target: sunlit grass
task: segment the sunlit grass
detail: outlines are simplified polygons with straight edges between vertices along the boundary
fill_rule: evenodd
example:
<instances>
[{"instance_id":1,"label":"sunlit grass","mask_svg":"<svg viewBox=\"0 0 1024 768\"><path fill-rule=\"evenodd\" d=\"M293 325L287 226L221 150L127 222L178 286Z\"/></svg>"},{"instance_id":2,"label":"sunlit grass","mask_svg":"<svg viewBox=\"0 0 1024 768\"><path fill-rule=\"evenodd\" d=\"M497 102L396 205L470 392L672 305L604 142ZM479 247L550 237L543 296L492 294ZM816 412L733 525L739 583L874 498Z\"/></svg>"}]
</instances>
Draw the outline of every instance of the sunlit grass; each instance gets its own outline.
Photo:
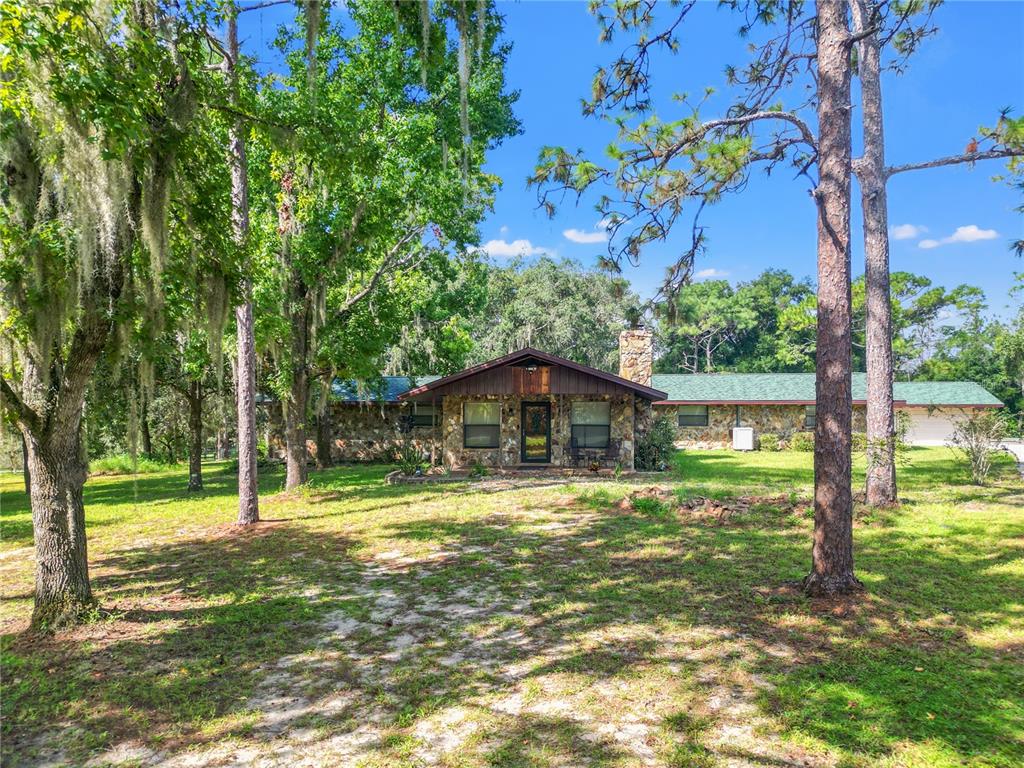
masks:
<instances>
[{"instance_id":1,"label":"sunlit grass","mask_svg":"<svg viewBox=\"0 0 1024 768\"><path fill-rule=\"evenodd\" d=\"M412 766L426 762L435 728L461 734L444 758L448 765L661 765L795 764L859 766L1018 766L1024 757L1024 489L1010 461L1000 462L990 486L973 487L946 449L916 449L900 473L901 507L888 511L855 510L856 562L867 593L839 603L807 601L794 586L809 566L811 454L685 451L668 474L639 481L670 486L678 498L761 496L783 499L722 521L687 515L661 500L622 511L617 502L638 486L625 480L498 492L469 483L415 488L383 485L384 467L345 467L314 474L308 488L284 495L282 473L261 474L263 524L244 533L234 527L236 477L223 465L206 465L206 491L188 494L184 470L91 479L85 489L91 572L100 610L92 624L50 639L22 635L32 606L32 522L19 475L0 475L4 764L80 763L117 744L134 743L165 757L189 750L221 758L235 748L275 751L289 735L310 731L302 750L322 749L372 721L376 739L358 757L365 765ZM268 685L317 704L273 738L263 731L272 704L259 703ZM352 699L338 714L327 705L338 695ZM311 659L282 676L286 658ZM405 627L398 619L419 613L423 620ZM333 621L349 634L324 635ZM348 761L324 756L325 766Z\"/></svg>"}]
</instances>

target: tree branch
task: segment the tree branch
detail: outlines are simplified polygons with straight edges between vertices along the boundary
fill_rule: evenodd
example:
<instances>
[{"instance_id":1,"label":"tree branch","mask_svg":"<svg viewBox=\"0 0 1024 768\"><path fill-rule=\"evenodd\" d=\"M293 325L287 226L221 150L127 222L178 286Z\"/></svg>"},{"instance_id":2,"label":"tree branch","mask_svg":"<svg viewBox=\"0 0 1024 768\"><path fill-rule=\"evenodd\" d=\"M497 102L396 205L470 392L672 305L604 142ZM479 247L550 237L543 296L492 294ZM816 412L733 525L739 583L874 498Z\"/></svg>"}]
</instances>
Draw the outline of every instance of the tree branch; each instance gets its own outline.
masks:
<instances>
[{"instance_id":1,"label":"tree branch","mask_svg":"<svg viewBox=\"0 0 1024 768\"><path fill-rule=\"evenodd\" d=\"M670 157L682 150L687 144L719 128L744 126L754 122L766 120L780 120L792 124L799 130L803 140L808 145L816 152L817 148L816 138L807 123L793 113L778 111L758 111L741 116L721 118L705 122L695 128L687 137L685 141L681 142L671 149L666 154Z\"/></svg>"},{"instance_id":2,"label":"tree branch","mask_svg":"<svg viewBox=\"0 0 1024 768\"><path fill-rule=\"evenodd\" d=\"M970 163L980 160L1020 157L1024 157L1024 148L1003 148L968 154L949 156L929 161L886 167L884 173L886 179L896 174L911 171L959 164Z\"/></svg>"},{"instance_id":3,"label":"tree branch","mask_svg":"<svg viewBox=\"0 0 1024 768\"><path fill-rule=\"evenodd\" d=\"M416 250L399 259L397 256L403 248L422 233L422 228L414 228L400 239L391 249L378 267L365 287L345 300L343 304L338 308L337 313L342 314L346 313L375 290L381 279L389 272L399 272L416 264L424 256L423 252Z\"/></svg>"},{"instance_id":4,"label":"tree branch","mask_svg":"<svg viewBox=\"0 0 1024 768\"><path fill-rule=\"evenodd\" d=\"M4 377L0 377L0 406L12 412L19 423L23 424L33 431L37 430L39 423L39 417L20 397Z\"/></svg>"},{"instance_id":5,"label":"tree branch","mask_svg":"<svg viewBox=\"0 0 1024 768\"><path fill-rule=\"evenodd\" d=\"M262 2L258 2L242 7L237 8L236 13L240 14L245 12L259 10L279 5L294 4L294 0L265 0Z\"/></svg>"},{"instance_id":6,"label":"tree branch","mask_svg":"<svg viewBox=\"0 0 1024 768\"><path fill-rule=\"evenodd\" d=\"M881 25L875 25L860 32L851 35L846 39L845 44L846 46L850 47L863 40L874 35L881 30Z\"/></svg>"}]
</instances>

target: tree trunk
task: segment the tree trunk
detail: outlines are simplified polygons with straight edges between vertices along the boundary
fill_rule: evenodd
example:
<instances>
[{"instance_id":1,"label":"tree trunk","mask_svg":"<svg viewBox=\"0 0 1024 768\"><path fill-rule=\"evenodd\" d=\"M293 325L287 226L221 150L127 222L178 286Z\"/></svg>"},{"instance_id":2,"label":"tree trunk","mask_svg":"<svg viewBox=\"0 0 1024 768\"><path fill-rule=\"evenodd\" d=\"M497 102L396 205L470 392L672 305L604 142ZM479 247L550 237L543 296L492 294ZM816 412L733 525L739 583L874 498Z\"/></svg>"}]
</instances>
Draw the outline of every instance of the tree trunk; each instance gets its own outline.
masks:
<instances>
[{"instance_id":1,"label":"tree trunk","mask_svg":"<svg viewBox=\"0 0 1024 768\"><path fill-rule=\"evenodd\" d=\"M236 405L237 405L239 506L238 524L244 525L259 522L257 464L257 444L255 410L255 349L251 282L246 278L242 284L243 303L236 308L237 362ZM231 217L233 238L239 246L246 247L249 234L249 210L246 150L244 140L244 126L240 118L236 118L229 128L229 161L231 172ZM228 48L229 55L226 59L232 103L237 105L238 89L235 63L240 55L237 30L237 7L232 7L227 14Z\"/></svg>"},{"instance_id":2,"label":"tree trunk","mask_svg":"<svg viewBox=\"0 0 1024 768\"><path fill-rule=\"evenodd\" d=\"M863 114L863 157L854 165L861 190L865 254L867 408L868 464L866 482L866 502L873 506L891 506L897 502L895 459L895 426L893 396L892 311L891 307L883 119L880 76L880 53L877 35L870 35L859 43L859 73ZM854 31L859 34L872 26L872 5L867 0L857 0L853 8Z\"/></svg>"},{"instance_id":3,"label":"tree trunk","mask_svg":"<svg viewBox=\"0 0 1024 768\"><path fill-rule=\"evenodd\" d=\"M329 406L324 405L322 411L317 414L316 419L316 442L317 448L316 459L317 469L323 469L333 466L333 462L331 454L331 426Z\"/></svg>"},{"instance_id":4,"label":"tree trunk","mask_svg":"<svg viewBox=\"0 0 1024 768\"><path fill-rule=\"evenodd\" d=\"M29 471L32 478L31 491L36 563L35 600L31 624L35 629L53 629L75 623L93 603L88 571L83 496L83 488L86 478L86 465L81 448L79 423L52 426L49 439L23 433L27 446Z\"/></svg>"},{"instance_id":5,"label":"tree trunk","mask_svg":"<svg viewBox=\"0 0 1024 768\"><path fill-rule=\"evenodd\" d=\"M850 75L849 32L846 2L823 0L817 4L818 119L819 127L818 167L821 181L814 193L818 210L818 282L816 396L814 528L811 571L804 581L804 590L813 595L836 595L860 587L853 571L851 466L851 432L852 410L851 381L851 305L850 230L851 162Z\"/></svg>"},{"instance_id":6,"label":"tree trunk","mask_svg":"<svg viewBox=\"0 0 1024 768\"><path fill-rule=\"evenodd\" d=\"M143 396L140 418L140 431L142 443L142 447L143 455L147 457L151 457L153 453L152 439L148 421L148 403Z\"/></svg>"},{"instance_id":7,"label":"tree trunk","mask_svg":"<svg viewBox=\"0 0 1024 768\"><path fill-rule=\"evenodd\" d=\"M203 426L203 390L202 383L197 381L191 381L188 385L189 422L190 438L188 491L198 491L203 489L202 472Z\"/></svg>"},{"instance_id":8,"label":"tree trunk","mask_svg":"<svg viewBox=\"0 0 1024 768\"><path fill-rule=\"evenodd\" d=\"M308 478L306 436L306 421L308 398L308 377L305 366L293 359L293 368L289 399L284 408L286 448L286 475L285 490L291 490L305 483Z\"/></svg>"},{"instance_id":9,"label":"tree trunk","mask_svg":"<svg viewBox=\"0 0 1024 768\"><path fill-rule=\"evenodd\" d=\"M31 496L31 475L29 465L28 451L27 444L24 434L21 434L21 439L23 466L23 481L26 495Z\"/></svg>"},{"instance_id":10,"label":"tree trunk","mask_svg":"<svg viewBox=\"0 0 1024 768\"><path fill-rule=\"evenodd\" d=\"M291 249L291 239L297 225L296 217L297 197L294 171L288 168L283 175L281 183L281 201L278 212L281 237L282 258L288 269L289 275L287 309L290 325L290 384L288 400L283 403L286 451L286 473L285 490L293 490L308 480L306 435L306 421L309 402L309 373L308 368L310 319L312 314L311 296Z\"/></svg>"},{"instance_id":11,"label":"tree trunk","mask_svg":"<svg viewBox=\"0 0 1024 768\"><path fill-rule=\"evenodd\" d=\"M217 430L216 441L216 458L219 460L224 460L229 458L230 450L230 443L228 434L226 429L222 428Z\"/></svg>"}]
</instances>

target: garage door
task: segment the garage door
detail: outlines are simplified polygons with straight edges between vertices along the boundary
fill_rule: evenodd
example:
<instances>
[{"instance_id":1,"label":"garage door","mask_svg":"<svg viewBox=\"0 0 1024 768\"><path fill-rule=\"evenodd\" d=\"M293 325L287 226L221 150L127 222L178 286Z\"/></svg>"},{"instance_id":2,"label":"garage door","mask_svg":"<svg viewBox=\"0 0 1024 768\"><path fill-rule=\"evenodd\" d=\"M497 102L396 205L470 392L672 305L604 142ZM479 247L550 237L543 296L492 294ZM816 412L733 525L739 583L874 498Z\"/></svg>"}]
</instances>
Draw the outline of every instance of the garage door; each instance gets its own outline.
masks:
<instances>
[{"instance_id":1,"label":"garage door","mask_svg":"<svg viewBox=\"0 0 1024 768\"><path fill-rule=\"evenodd\" d=\"M908 442L915 445L946 445L952 436L955 426L952 419L958 414L952 412L920 410L915 409L906 411L910 417L910 424L907 437Z\"/></svg>"}]
</instances>

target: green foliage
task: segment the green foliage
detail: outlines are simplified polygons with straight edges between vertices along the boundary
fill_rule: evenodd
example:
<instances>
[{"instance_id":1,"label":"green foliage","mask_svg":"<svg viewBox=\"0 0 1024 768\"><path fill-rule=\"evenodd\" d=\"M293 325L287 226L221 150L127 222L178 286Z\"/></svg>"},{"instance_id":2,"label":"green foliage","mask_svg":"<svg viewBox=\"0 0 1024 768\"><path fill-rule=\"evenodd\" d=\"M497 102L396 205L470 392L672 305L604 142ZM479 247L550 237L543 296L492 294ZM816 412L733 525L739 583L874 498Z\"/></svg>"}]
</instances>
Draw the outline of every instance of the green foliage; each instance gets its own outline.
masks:
<instances>
[{"instance_id":1,"label":"green foliage","mask_svg":"<svg viewBox=\"0 0 1024 768\"><path fill-rule=\"evenodd\" d=\"M634 510L641 514L656 518L663 518L669 516L671 510L664 500L652 497L639 497L632 500L631 504Z\"/></svg>"},{"instance_id":2,"label":"green foliage","mask_svg":"<svg viewBox=\"0 0 1024 768\"><path fill-rule=\"evenodd\" d=\"M471 478L482 478L487 476L490 471L487 466L478 460L474 460L468 473Z\"/></svg>"},{"instance_id":3,"label":"green foliage","mask_svg":"<svg viewBox=\"0 0 1024 768\"><path fill-rule=\"evenodd\" d=\"M792 434L788 442L788 446L789 450L799 452L813 452L814 448L814 432L808 431L799 431Z\"/></svg>"},{"instance_id":4,"label":"green foliage","mask_svg":"<svg viewBox=\"0 0 1024 768\"><path fill-rule=\"evenodd\" d=\"M276 43L287 63L286 73L274 73L262 83L258 108L272 122L297 126L286 142L273 127L253 135L251 165L257 206L253 220L258 342L271 353L275 370L269 380L282 397L301 375L321 370L370 382L381 373L422 373L460 368L470 347L466 327L451 317L482 302L481 273L471 247L478 240L477 225L490 204L500 179L483 171L485 152L519 130L511 109L516 97L505 90L504 69L508 49L500 43L501 19L487 3L473 11L476 46L464 105L452 95L463 92L459 53L466 35L452 36L453 28L466 32L456 6L441 3L427 8L429 31L425 40L419 12L376 2L349 2L346 23L326 18L313 30L303 14L297 27L283 30Z\"/></svg>"},{"instance_id":5,"label":"green foliage","mask_svg":"<svg viewBox=\"0 0 1024 768\"><path fill-rule=\"evenodd\" d=\"M675 434L675 429L669 419L663 416L659 416L654 418L649 428L641 435L636 444L635 467L641 471L663 471L667 469L676 450L674 446Z\"/></svg>"},{"instance_id":6,"label":"green foliage","mask_svg":"<svg viewBox=\"0 0 1024 768\"><path fill-rule=\"evenodd\" d=\"M710 281L682 286L672 301L659 310L658 338L662 353L657 362L658 370L665 372L708 372L714 370L734 370L742 372L780 372L813 370L814 331L814 313L807 308L814 289L808 281L798 281L787 271L771 269L764 272L752 281L731 286L725 281Z\"/></svg>"},{"instance_id":7,"label":"green foliage","mask_svg":"<svg viewBox=\"0 0 1024 768\"><path fill-rule=\"evenodd\" d=\"M851 433L851 450L856 453L860 454L862 453L866 454L868 445L867 436L865 432L855 432L857 431Z\"/></svg>"},{"instance_id":8,"label":"green foliage","mask_svg":"<svg viewBox=\"0 0 1024 768\"><path fill-rule=\"evenodd\" d=\"M758 441L758 448L760 451L775 452L782 450L783 446L783 441L780 435L776 433L766 433L759 434Z\"/></svg>"},{"instance_id":9,"label":"green foliage","mask_svg":"<svg viewBox=\"0 0 1024 768\"><path fill-rule=\"evenodd\" d=\"M394 463L397 464L400 470L404 475L409 476L415 475L419 471L421 472L425 464L426 460L422 449L411 440L403 440L396 448L394 456Z\"/></svg>"},{"instance_id":10,"label":"green foliage","mask_svg":"<svg viewBox=\"0 0 1024 768\"><path fill-rule=\"evenodd\" d=\"M138 455L134 460L129 454L122 454L103 457L89 462L89 472L91 476L148 474L170 470L175 468L178 464Z\"/></svg>"},{"instance_id":11,"label":"green foliage","mask_svg":"<svg viewBox=\"0 0 1024 768\"><path fill-rule=\"evenodd\" d=\"M486 272L486 300L479 313L473 315L470 326L472 337L476 343L470 358L470 362L480 362L528 346L565 357L602 370L618 372L618 336L640 300L625 279L582 267L578 262L567 260L555 261L545 256L531 263L515 260L506 267L490 266Z\"/></svg>"}]
</instances>

